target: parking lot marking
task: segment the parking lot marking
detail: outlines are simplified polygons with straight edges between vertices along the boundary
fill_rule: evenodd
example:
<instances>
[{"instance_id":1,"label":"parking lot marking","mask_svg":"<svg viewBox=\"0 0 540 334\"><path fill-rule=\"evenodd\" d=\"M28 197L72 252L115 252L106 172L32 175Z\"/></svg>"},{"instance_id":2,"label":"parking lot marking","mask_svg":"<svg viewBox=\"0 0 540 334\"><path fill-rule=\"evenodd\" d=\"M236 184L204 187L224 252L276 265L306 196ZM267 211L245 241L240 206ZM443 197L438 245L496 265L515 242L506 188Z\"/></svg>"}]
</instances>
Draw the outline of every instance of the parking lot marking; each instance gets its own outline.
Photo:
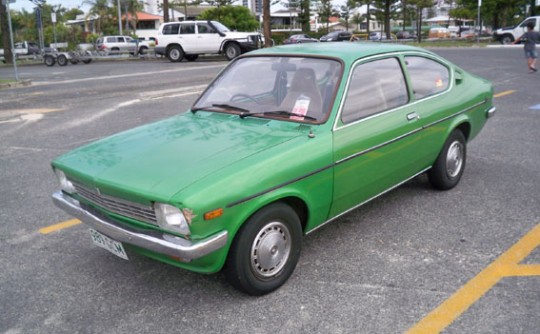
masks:
<instances>
[{"instance_id":1,"label":"parking lot marking","mask_svg":"<svg viewBox=\"0 0 540 334\"><path fill-rule=\"evenodd\" d=\"M43 228L39 229L40 233L45 235L54 232L74 226L78 225L82 222L81 221L77 219L72 219L67 221L53 225Z\"/></svg>"},{"instance_id":2,"label":"parking lot marking","mask_svg":"<svg viewBox=\"0 0 540 334\"><path fill-rule=\"evenodd\" d=\"M504 277L540 276L540 265L534 264L518 264L540 246L540 224L538 224L521 239L481 272L462 287L453 295L430 313L408 331L407 334L426 333L439 333L449 325L470 307Z\"/></svg>"},{"instance_id":3,"label":"parking lot marking","mask_svg":"<svg viewBox=\"0 0 540 334\"><path fill-rule=\"evenodd\" d=\"M497 98L501 97L515 93L515 90L507 90L509 91L504 91L493 95L494 98Z\"/></svg>"}]
</instances>

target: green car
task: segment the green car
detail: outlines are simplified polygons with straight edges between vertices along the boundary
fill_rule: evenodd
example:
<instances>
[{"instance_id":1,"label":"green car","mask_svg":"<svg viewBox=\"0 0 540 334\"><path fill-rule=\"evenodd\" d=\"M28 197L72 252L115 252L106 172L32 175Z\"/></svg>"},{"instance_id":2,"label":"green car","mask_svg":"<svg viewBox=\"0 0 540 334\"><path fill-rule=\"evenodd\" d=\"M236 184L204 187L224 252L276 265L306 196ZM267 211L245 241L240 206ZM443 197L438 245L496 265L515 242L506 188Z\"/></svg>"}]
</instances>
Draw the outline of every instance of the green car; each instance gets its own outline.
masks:
<instances>
[{"instance_id":1,"label":"green car","mask_svg":"<svg viewBox=\"0 0 540 334\"><path fill-rule=\"evenodd\" d=\"M201 273L214 273L223 269L232 286L253 295L261 295L277 289L290 277L300 256L303 235L312 231L422 173L427 173L435 189L447 190L457 185L465 169L467 142L473 139L496 110L492 105L493 91L490 82L470 74L433 53L419 48L390 44L344 42L337 47L328 43L290 45L260 50L238 57L222 71L187 112L159 122L142 126L98 141L63 155L51 162L62 189L52 195L55 204L91 227L91 237L96 244L126 259L133 252L182 268Z\"/></svg>"}]
</instances>

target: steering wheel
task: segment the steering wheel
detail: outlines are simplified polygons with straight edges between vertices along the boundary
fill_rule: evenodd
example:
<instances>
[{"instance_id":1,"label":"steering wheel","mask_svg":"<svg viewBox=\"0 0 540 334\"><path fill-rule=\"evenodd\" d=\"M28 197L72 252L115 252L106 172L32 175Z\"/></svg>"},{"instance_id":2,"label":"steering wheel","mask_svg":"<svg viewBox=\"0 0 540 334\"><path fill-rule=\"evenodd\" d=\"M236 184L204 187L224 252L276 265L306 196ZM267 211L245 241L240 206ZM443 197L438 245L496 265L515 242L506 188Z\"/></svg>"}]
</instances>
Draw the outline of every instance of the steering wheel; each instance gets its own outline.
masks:
<instances>
[{"instance_id":1,"label":"steering wheel","mask_svg":"<svg viewBox=\"0 0 540 334\"><path fill-rule=\"evenodd\" d=\"M253 97L247 94L242 93L238 93L231 97L230 101L236 101L240 99L241 98L245 98L251 101L257 103L255 104L260 104L260 102L258 101Z\"/></svg>"}]
</instances>

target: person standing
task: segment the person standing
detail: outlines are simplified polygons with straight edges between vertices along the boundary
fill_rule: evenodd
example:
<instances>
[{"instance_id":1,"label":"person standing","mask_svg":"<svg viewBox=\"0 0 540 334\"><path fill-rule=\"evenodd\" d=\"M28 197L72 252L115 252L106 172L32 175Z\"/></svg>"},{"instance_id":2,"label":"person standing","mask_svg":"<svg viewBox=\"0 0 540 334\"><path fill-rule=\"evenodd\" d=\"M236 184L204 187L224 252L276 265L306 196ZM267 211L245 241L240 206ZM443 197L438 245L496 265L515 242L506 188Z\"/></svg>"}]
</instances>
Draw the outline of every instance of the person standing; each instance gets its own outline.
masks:
<instances>
[{"instance_id":1,"label":"person standing","mask_svg":"<svg viewBox=\"0 0 540 334\"><path fill-rule=\"evenodd\" d=\"M540 32L534 31L535 23L530 21L527 25L527 31L521 36L512 43L516 44L520 42L524 42L524 50L529 70L529 73L537 72L536 63L538 56L536 49L536 43L540 43Z\"/></svg>"}]
</instances>

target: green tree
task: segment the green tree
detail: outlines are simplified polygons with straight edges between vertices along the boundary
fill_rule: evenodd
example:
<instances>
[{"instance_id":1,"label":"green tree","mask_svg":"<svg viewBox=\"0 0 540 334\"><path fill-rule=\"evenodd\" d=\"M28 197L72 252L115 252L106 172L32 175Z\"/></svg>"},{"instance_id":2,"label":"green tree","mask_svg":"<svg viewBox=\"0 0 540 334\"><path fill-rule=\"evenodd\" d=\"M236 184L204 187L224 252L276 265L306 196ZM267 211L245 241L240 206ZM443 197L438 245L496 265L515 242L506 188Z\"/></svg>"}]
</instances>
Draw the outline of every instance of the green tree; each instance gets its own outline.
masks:
<instances>
[{"instance_id":1,"label":"green tree","mask_svg":"<svg viewBox=\"0 0 540 334\"><path fill-rule=\"evenodd\" d=\"M335 12L332 6L332 0L321 0L319 9L318 10L318 14L320 18L322 23L326 23L326 31L328 34L329 28L330 17L334 15Z\"/></svg>"},{"instance_id":2,"label":"green tree","mask_svg":"<svg viewBox=\"0 0 540 334\"><path fill-rule=\"evenodd\" d=\"M111 24L112 9L109 5L109 0L84 0L82 3L91 6L87 16L87 19L91 17L96 17L96 31L99 33L103 31L107 26Z\"/></svg>"},{"instance_id":3,"label":"green tree","mask_svg":"<svg viewBox=\"0 0 540 334\"><path fill-rule=\"evenodd\" d=\"M422 12L424 8L428 8L433 6L433 0L408 0L409 3L413 6L414 6L417 20L416 21L417 25L416 27L416 31L418 38L418 42L421 43L422 39Z\"/></svg>"},{"instance_id":4,"label":"green tree","mask_svg":"<svg viewBox=\"0 0 540 334\"><path fill-rule=\"evenodd\" d=\"M221 22L231 30L246 31L256 31L259 25L255 17L247 7L227 5L226 6L208 9L202 12L199 17L204 20L215 20Z\"/></svg>"}]
</instances>

